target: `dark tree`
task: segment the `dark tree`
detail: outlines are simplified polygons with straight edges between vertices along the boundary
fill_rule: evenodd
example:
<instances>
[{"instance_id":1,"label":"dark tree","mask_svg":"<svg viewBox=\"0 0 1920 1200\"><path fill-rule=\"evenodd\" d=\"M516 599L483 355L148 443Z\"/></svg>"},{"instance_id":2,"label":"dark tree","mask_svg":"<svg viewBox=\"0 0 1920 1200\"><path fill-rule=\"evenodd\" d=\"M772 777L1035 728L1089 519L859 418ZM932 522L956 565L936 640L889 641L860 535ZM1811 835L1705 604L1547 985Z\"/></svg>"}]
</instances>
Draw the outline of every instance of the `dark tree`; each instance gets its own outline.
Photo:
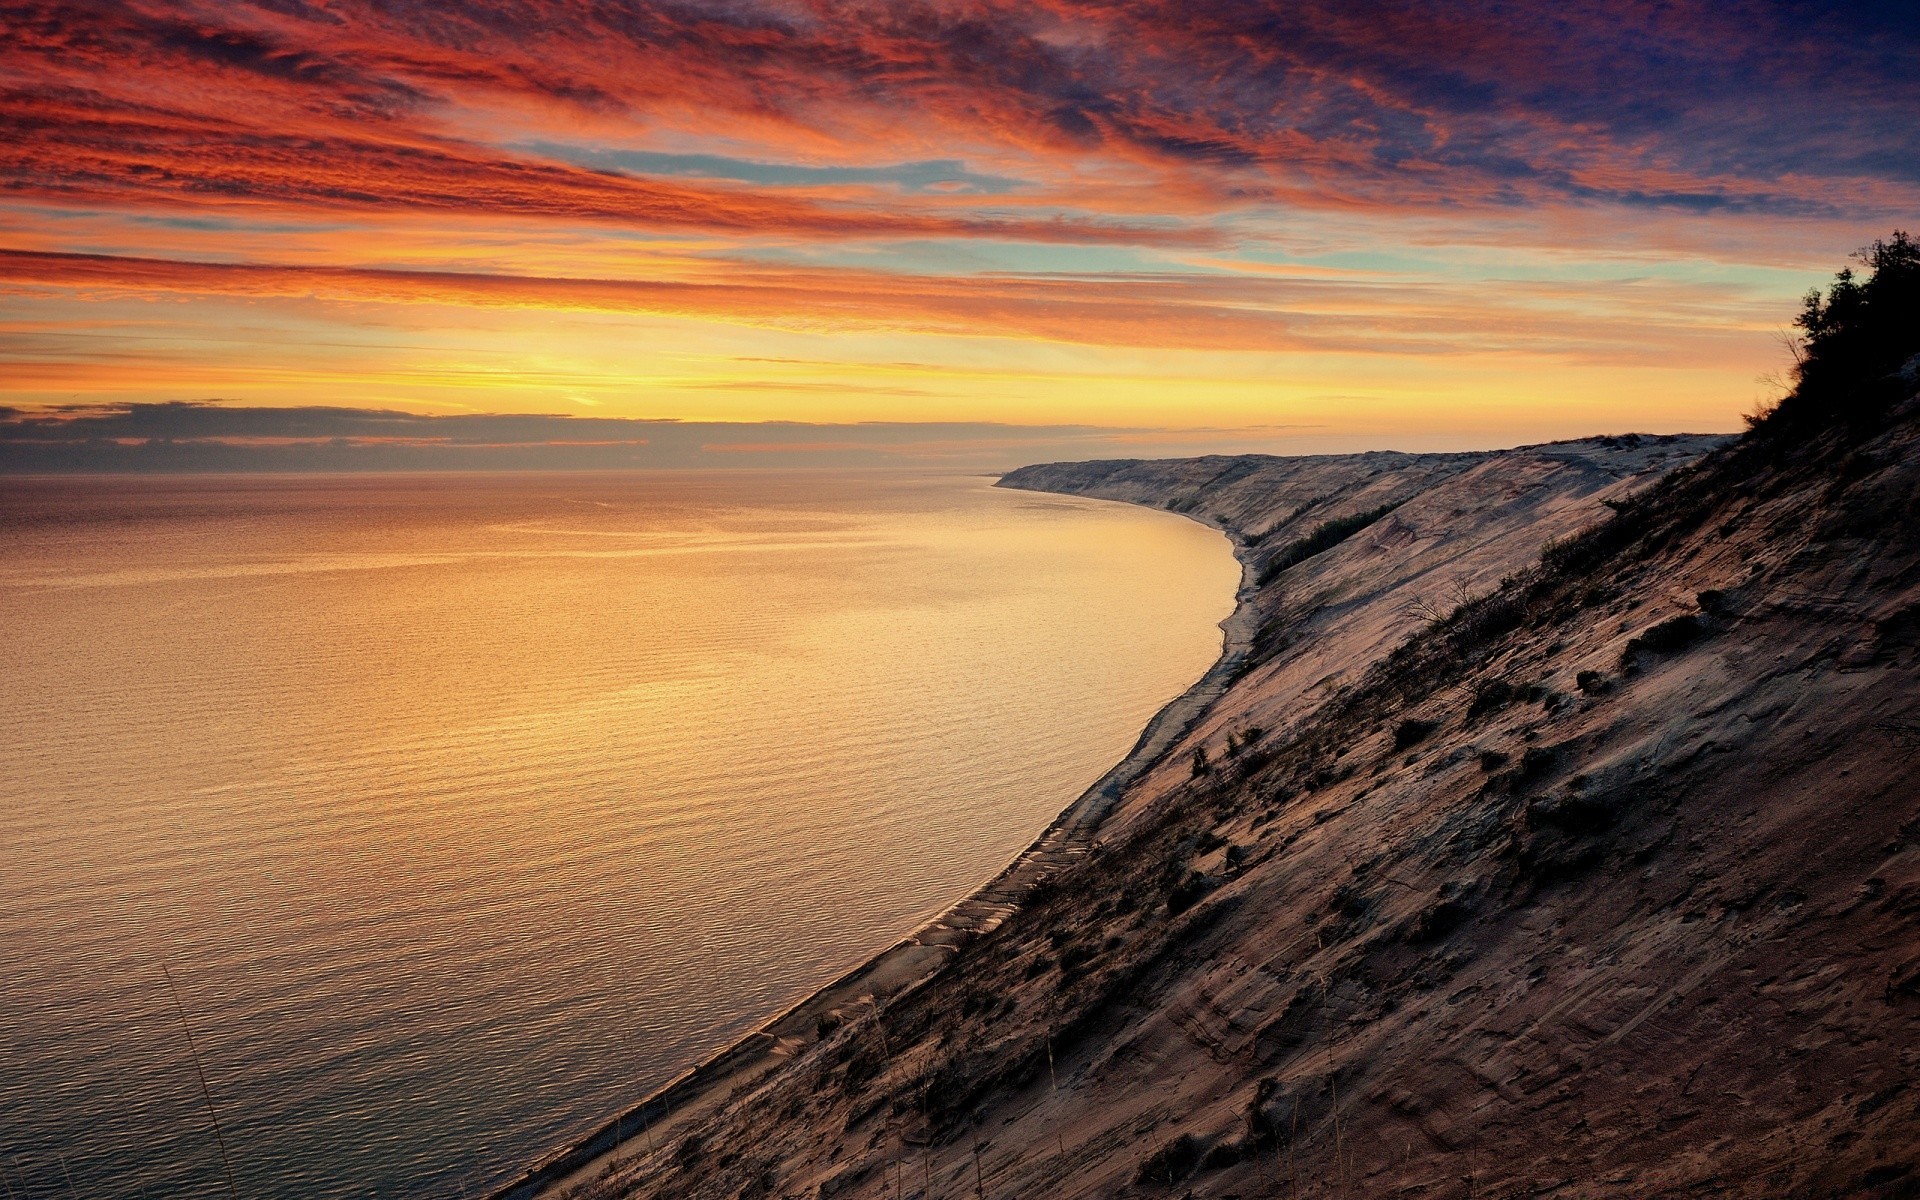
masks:
<instances>
[{"instance_id":1,"label":"dark tree","mask_svg":"<svg viewBox=\"0 0 1920 1200\"><path fill-rule=\"evenodd\" d=\"M1916 382L1912 369L1902 373L1920 352L1920 246L1905 231L1895 231L1889 238L1876 241L1855 254L1867 273L1862 281L1851 267L1840 271L1824 297L1816 288L1807 294L1795 323L1801 331L1793 390L1774 410L1755 421L1759 428L1785 430L1872 419L1911 393Z\"/></svg>"}]
</instances>

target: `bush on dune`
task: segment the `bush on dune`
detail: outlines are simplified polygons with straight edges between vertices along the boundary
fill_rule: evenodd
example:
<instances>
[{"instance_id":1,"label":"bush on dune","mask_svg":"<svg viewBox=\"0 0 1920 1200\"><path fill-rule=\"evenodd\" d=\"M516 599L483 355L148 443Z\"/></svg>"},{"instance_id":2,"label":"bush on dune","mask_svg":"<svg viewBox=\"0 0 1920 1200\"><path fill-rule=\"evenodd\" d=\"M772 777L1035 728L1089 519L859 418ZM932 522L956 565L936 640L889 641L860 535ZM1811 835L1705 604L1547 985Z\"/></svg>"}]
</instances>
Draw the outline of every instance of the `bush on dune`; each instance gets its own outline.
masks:
<instances>
[{"instance_id":1,"label":"bush on dune","mask_svg":"<svg viewBox=\"0 0 1920 1200\"><path fill-rule=\"evenodd\" d=\"M1304 537L1282 548L1265 565L1257 581L1257 586L1265 586L1291 567L1334 547L1400 507L1397 501L1367 510L1323 522Z\"/></svg>"},{"instance_id":2,"label":"bush on dune","mask_svg":"<svg viewBox=\"0 0 1920 1200\"><path fill-rule=\"evenodd\" d=\"M1905 369L1920 352L1920 246L1905 231L1895 231L1889 238L1873 242L1854 255L1868 273L1861 281L1851 267L1840 271L1824 297L1816 289L1807 294L1795 323L1802 333L1795 347L1794 389L1773 408L1751 419L1758 432L1793 431L1872 419L1912 393L1917 379Z\"/></svg>"}]
</instances>

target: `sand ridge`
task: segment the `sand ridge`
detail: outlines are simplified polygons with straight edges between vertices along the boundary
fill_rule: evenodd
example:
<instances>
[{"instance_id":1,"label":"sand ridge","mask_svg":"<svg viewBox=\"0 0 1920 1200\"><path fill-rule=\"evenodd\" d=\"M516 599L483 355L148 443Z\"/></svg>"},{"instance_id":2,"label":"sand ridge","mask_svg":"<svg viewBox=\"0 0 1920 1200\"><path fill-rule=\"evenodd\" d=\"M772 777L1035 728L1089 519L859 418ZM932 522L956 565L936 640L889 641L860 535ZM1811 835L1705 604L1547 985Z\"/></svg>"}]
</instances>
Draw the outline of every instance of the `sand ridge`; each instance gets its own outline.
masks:
<instances>
[{"instance_id":1,"label":"sand ridge","mask_svg":"<svg viewBox=\"0 0 1920 1200\"><path fill-rule=\"evenodd\" d=\"M1407 513L1357 546L1400 547L1399 560L1383 568L1370 553L1359 572L1333 554L1294 574L1360 580L1360 593L1330 607L1344 617L1343 636L1367 649L1412 620L1408 589L1502 572L1538 553L1543 542L1605 515L1601 501L1630 491L1713 446L1719 439L1628 439L1490 454L1329 456L1309 459L1190 460L1153 464L1067 464L1012 473L1003 483L1165 506L1228 531L1245 566L1239 605L1226 623L1226 651L1206 677L1155 717L1132 754L1070 807L1007 871L919 933L865 964L610 1125L598 1137L562 1153L501 1194L613 1194L664 1158L659 1149L711 1124L729 1109L751 1104L762 1086L780 1087L782 1065L806 1059L817 1046L879 1029L885 1009L910 1001L970 942L993 933L1039 887L1087 854L1090 840L1125 824L1124 807L1167 786L1143 779L1156 770L1176 780L1185 772L1190 741L1206 742L1226 723L1247 724L1240 694L1273 690L1246 685L1285 654L1253 662L1262 631L1271 627L1291 590L1260 586L1263 554L1340 512L1392 503ZM1446 539L1420 538L1417 514L1422 502L1454 531ZM1308 618L1286 614L1296 628Z\"/></svg>"}]
</instances>

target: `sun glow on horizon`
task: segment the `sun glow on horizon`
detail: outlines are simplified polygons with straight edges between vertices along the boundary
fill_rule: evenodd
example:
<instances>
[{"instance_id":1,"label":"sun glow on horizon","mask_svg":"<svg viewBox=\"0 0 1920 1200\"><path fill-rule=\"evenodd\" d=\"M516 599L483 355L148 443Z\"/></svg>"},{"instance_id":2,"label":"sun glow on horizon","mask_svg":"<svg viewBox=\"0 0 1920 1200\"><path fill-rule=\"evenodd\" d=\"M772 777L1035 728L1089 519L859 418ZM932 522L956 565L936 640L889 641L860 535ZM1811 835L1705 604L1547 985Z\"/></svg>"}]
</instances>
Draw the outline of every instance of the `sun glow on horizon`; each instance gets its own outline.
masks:
<instances>
[{"instance_id":1,"label":"sun glow on horizon","mask_svg":"<svg viewBox=\"0 0 1920 1200\"><path fill-rule=\"evenodd\" d=\"M462 3L435 20L338 0L302 15L270 5L131 4L106 12L55 5L9 29L0 69L12 91L0 218L0 404L18 408L178 401L745 422L980 422L1184 431L1266 449L1303 430L1364 443L1496 444L1605 431L1729 430L1762 398L1795 297L1851 246L1914 209L1920 186L1888 163L1912 140L1917 89L1836 26L1809 45L1840 70L1811 74L1771 49L1789 17L1765 4L1676 6L1661 15L1578 6L1557 23L1466 7L1447 23L1393 4L1353 22L1312 4L1280 17L1226 5L1180 18L1152 3L1084 13L1033 5L695 10L644 0L532 21L532 11Z\"/></svg>"}]
</instances>

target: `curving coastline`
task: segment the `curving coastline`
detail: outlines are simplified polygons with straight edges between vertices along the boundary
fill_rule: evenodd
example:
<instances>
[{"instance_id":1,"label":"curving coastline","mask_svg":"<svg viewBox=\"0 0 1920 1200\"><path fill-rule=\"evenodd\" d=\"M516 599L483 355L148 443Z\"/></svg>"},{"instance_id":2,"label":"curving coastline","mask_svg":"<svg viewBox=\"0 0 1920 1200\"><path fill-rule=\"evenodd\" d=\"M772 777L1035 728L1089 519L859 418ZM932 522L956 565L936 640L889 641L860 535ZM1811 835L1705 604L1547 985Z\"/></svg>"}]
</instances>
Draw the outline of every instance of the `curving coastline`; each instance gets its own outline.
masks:
<instances>
[{"instance_id":1,"label":"curving coastline","mask_svg":"<svg viewBox=\"0 0 1920 1200\"><path fill-rule=\"evenodd\" d=\"M486 1193L487 1200L531 1200L593 1176L622 1146L660 1146L804 1051L849 1010L871 1005L879 1007L913 992L935 977L963 944L998 927L1036 887L1067 862L1083 854L1118 799L1204 716L1211 705L1226 691L1252 650L1259 617L1250 603L1257 587L1252 547L1231 523L1210 514L1177 513L1224 535L1242 569L1233 611L1221 622L1222 652L1198 680L1155 712L1128 753L1065 808L1009 865L917 930L869 958L579 1138L549 1152L512 1179ZM1058 489L1009 482L1011 471L994 485L1047 493ZM1165 507L1140 500L1085 497L1168 511Z\"/></svg>"},{"instance_id":2,"label":"curving coastline","mask_svg":"<svg viewBox=\"0 0 1920 1200\"><path fill-rule=\"evenodd\" d=\"M688 1124L667 1153L612 1156L562 1190L571 1200L816 1195L852 1200L1273 1194L1693 1194L1747 1180L1771 1194L1890 1197L1913 1171L1916 1121L1897 1047L1920 984L1904 929L1920 886L1904 761L1885 752L1916 729L1916 538L1899 520L1920 487L1920 397L1885 429L1851 428L1802 446L1634 434L1480 455L1054 463L1009 481L1214 515L1241 532L1264 581L1242 603L1262 616L1243 668L1187 729L1120 792L1095 835L950 963L866 1010L857 991L841 1029ZM1184 770L1186 752L1219 750L1206 772ZM1837 489L1837 463L1866 471Z\"/></svg>"}]
</instances>

